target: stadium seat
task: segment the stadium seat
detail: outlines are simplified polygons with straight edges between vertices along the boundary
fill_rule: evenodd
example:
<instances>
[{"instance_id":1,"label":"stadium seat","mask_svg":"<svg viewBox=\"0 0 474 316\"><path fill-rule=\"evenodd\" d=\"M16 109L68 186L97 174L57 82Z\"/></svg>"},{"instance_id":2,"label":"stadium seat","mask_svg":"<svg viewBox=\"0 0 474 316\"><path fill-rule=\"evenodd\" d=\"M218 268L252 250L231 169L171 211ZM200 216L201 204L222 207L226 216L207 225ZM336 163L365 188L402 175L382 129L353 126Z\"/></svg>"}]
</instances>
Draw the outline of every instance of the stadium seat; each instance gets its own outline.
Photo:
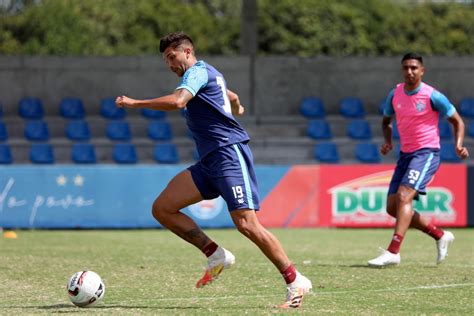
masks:
<instances>
[{"instance_id":1,"label":"stadium seat","mask_svg":"<svg viewBox=\"0 0 474 316\"><path fill-rule=\"evenodd\" d=\"M10 148L8 144L0 144L0 164L11 164L13 161Z\"/></svg>"},{"instance_id":2,"label":"stadium seat","mask_svg":"<svg viewBox=\"0 0 474 316\"><path fill-rule=\"evenodd\" d=\"M109 121L107 125L106 132L107 135L109 139L114 140L130 140L131 138L131 134L130 130L129 125L126 121Z\"/></svg>"},{"instance_id":3,"label":"stadium seat","mask_svg":"<svg viewBox=\"0 0 474 316\"><path fill-rule=\"evenodd\" d=\"M46 122L38 120L34 120L36 121L28 121L26 124L24 132L24 136L29 140L34 141L45 141L49 139L49 131Z\"/></svg>"},{"instance_id":4,"label":"stadium seat","mask_svg":"<svg viewBox=\"0 0 474 316\"><path fill-rule=\"evenodd\" d=\"M55 160L54 158L54 154L52 146L49 144L32 144L30 150L30 159L32 163L39 164L53 164Z\"/></svg>"},{"instance_id":5,"label":"stadium seat","mask_svg":"<svg viewBox=\"0 0 474 316\"><path fill-rule=\"evenodd\" d=\"M0 141L4 141L8 139L8 134L5 124L2 122L0 122Z\"/></svg>"},{"instance_id":6,"label":"stadium seat","mask_svg":"<svg viewBox=\"0 0 474 316\"><path fill-rule=\"evenodd\" d=\"M67 123L66 128L66 137L72 140L78 141L89 140L91 136L89 126L87 122L83 120L72 120Z\"/></svg>"},{"instance_id":7,"label":"stadium seat","mask_svg":"<svg viewBox=\"0 0 474 316\"><path fill-rule=\"evenodd\" d=\"M104 98L106 99L102 99L101 104L100 112L103 117L109 119L121 119L125 117L126 113L124 109L120 108L115 105L115 99L111 98Z\"/></svg>"},{"instance_id":8,"label":"stadium seat","mask_svg":"<svg viewBox=\"0 0 474 316\"><path fill-rule=\"evenodd\" d=\"M321 120L311 120L308 122L307 133L308 136L314 139L328 139L332 138L332 135L329 123L325 120L323 119Z\"/></svg>"},{"instance_id":9,"label":"stadium seat","mask_svg":"<svg viewBox=\"0 0 474 316\"><path fill-rule=\"evenodd\" d=\"M305 117L308 118L312 119L319 118L323 118L325 115L325 110L323 102L320 98L312 97L305 97L307 98L303 98L300 104L300 114Z\"/></svg>"},{"instance_id":10,"label":"stadium seat","mask_svg":"<svg viewBox=\"0 0 474 316\"><path fill-rule=\"evenodd\" d=\"M154 157L157 162L167 164L174 164L179 162L179 157L177 149L175 145L171 143L166 143L164 144L158 144L155 146L154 153Z\"/></svg>"},{"instance_id":11,"label":"stadium seat","mask_svg":"<svg viewBox=\"0 0 474 316\"><path fill-rule=\"evenodd\" d=\"M457 155L455 151L455 146L453 142L444 142L442 143L441 144L440 153L440 157L443 162L449 162L456 163L461 161L461 160Z\"/></svg>"},{"instance_id":12,"label":"stadium seat","mask_svg":"<svg viewBox=\"0 0 474 316\"><path fill-rule=\"evenodd\" d=\"M44 114L43 107L41 100L37 98L24 98L20 100L19 107L19 114L22 118L29 119L42 119Z\"/></svg>"},{"instance_id":13,"label":"stadium seat","mask_svg":"<svg viewBox=\"0 0 474 316\"><path fill-rule=\"evenodd\" d=\"M467 129L467 133L469 136L474 138L474 120L471 120L468 124Z\"/></svg>"},{"instance_id":14,"label":"stadium seat","mask_svg":"<svg viewBox=\"0 0 474 316\"><path fill-rule=\"evenodd\" d=\"M379 163L381 160L378 147L375 144L371 143L357 143L355 149L355 155L358 160L365 163Z\"/></svg>"},{"instance_id":15,"label":"stadium seat","mask_svg":"<svg viewBox=\"0 0 474 316\"><path fill-rule=\"evenodd\" d=\"M156 140L168 140L172 139L172 132L170 124L166 121L162 120L158 120L156 121L154 120L149 122L147 130L148 135L151 139Z\"/></svg>"},{"instance_id":16,"label":"stadium seat","mask_svg":"<svg viewBox=\"0 0 474 316\"><path fill-rule=\"evenodd\" d=\"M465 98L461 100L459 106L459 112L463 117L472 119L473 117L474 119L474 98Z\"/></svg>"},{"instance_id":17,"label":"stadium seat","mask_svg":"<svg viewBox=\"0 0 474 316\"><path fill-rule=\"evenodd\" d=\"M362 100L358 98L350 97L348 98L344 98L341 102L340 107L340 111L341 115L347 118L360 118L365 116L365 111L364 109Z\"/></svg>"},{"instance_id":18,"label":"stadium seat","mask_svg":"<svg viewBox=\"0 0 474 316\"><path fill-rule=\"evenodd\" d=\"M340 160L338 150L336 145L337 144L328 142L329 143L322 143L316 144L314 151L314 154L315 158L321 162L328 163L338 163Z\"/></svg>"},{"instance_id":19,"label":"stadium seat","mask_svg":"<svg viewBox=\"0 0 474 316\"><path fill-rule=\"evenodd\" d=\"M348 137L352 139L360 140L364 140L371 139L372 137L371 128L368 121L361 119L356 119L358 120L353 120L347 125L347 129L346 132Z\"/></svg>"},{"instance_id":20,"label":"stadium seat","mask_svg":"<svg viewBox=\"0 0 474 316\"><path fill-rule=\"evenodd\" d=\"M162 119L166 117L166 112L162 111L149 109L145 108L142 108L141 111L142 116L143 116L150 119Z\"/></svg>"},{"instance_id":21,"label":"stadium seat","mask_svg":"<svg viewBox=\"0 0 474 316\"><path fill-rule=\"evenodd\" d=\"M113 158L116 163L125 164L132 164L137 163L138 160L135 147L133 144L115 144L113 150Z\"/></svg>"},{"instance_id":22,"label":"stadium seat","mask_svg":"<svg viewBox=\"0 0 474 316\"><path fill-rule=\"evenodd\" d=\"M445 119L440 119L439 122L439 130L440 138L443 139L452 139L453 135L452 130L450 125L452 125Z\"/></svg>"},{"instance_id":23,"label":"stadium seat","mask_svg":"<svg viewBox=\"0 0 474 316\"><path fill-rule=\"evenodd\" d=\"M91 164L96 163L96 158L94 146L91 144L85 143L83 144L75 144L72 146L71 155L71 160L76 163Z\"/></svg>"},{"instance_id":24,"label":"stadium seat","mask_svg":"<svg viewBox=\"0 0 474 316\"><path fill-rule=\"evenodd\" d=\"M65 118L70 119L83 119L85 115L85 112L82 100L78 98L65 98L61 101L60 106L60 115Z\"/></svg>"}]
</instances>

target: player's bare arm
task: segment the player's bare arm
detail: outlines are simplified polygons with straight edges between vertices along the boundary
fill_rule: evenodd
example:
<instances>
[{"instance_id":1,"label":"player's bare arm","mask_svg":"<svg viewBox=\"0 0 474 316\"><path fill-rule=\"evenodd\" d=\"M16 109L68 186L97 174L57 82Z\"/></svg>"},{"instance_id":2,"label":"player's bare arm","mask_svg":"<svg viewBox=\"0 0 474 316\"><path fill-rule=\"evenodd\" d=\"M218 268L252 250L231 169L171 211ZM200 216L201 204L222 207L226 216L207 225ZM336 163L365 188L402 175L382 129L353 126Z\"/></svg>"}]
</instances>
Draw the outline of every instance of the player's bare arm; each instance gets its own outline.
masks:
<instances>
[{"instance_id":1,"label":"player's bare arm","mask_svg":"<svg viewBox=\"0 0 474 316\"><path fill-rule=\"evenodd\" d=\"M146 108L155 110L168 111L181 109L185 107L187 103L191 100L193 96L188 90L184 89L177 89L172 94L153 99L145 100L132 99L132 98L125 96L121 96L117 97L115 102L118 107L135 108Z\"/></svg>"},{"instance_id":2,"label":"player's bare arm","mask_svg":"<svg viewBox=\"0 0 474 316\"><path fill-rule=\"evenodd\" d=\"M240 103L240 102L239 98L237 94L228 89L227 92L228 97L231 104L231 110L233 115L241 115L244 113L245 109Z\"/></svg>"},{"instance_id":3,"label":"player's bare arm","mask_svg":"<svg viewBox=\"0 0 474 316\"><path fill-rule=\"evenodd\" d=\"M393 118L384 116L383 119L382 123L382 127L384 139L384 144L381 145L380 149L381 155L385 155L390 152L393 148L392 141L392 119Z\"/></svg>"},{"instance_id":4,"label":"player's bare arm","mask_svg":"<svg viewBox=\"0 0 474 316\"><path fill-rule=\"evenodd\" d=\"M464 136L465 130L465 126L462 119L456 111L448 120L452 125L454 130L454 137L456 154L462 159L465 159L469 157L469 153L467 148L463 146Z\"/></svg>"}]
</instances>

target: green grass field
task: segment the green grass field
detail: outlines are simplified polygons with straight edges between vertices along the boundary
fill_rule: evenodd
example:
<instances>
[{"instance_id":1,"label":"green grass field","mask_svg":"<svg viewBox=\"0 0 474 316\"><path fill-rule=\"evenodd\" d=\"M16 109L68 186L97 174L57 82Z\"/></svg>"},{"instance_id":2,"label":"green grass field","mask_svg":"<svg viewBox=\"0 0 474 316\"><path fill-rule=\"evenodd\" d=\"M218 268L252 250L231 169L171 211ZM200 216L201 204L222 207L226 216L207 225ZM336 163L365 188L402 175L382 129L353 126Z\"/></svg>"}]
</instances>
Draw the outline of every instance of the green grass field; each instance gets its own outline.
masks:
<instances>
[{"instance_id":1,"label":"green grass field","mask_svg":"<svg viewBox=\"0 0 474 316\"><path fill-rule=\"evenodd\" d=\"M435 266L436 248L432 239L417 231L409 231L402 248L402 262L400 266L381 269L367 268L366 261L378 255L378 246L386 247L393 230L311 229L272 230L281 241L297 268L313 281L314 292L306 297L301 309L288 311L276 309L275 305L282 303L285 295L285 285L275 268L263 256L258 249L235 230L207 230L212 238L235 254L237 260L232 269L224 271L220 279L207 288L198 289L194 287L204 268L206 261L201 253L167 231L159 230L63 231L18 231L18 239L0 238L0 315L74 313L124 315L149 314L162 315L238 315L285 314L289 313L365 315L382 314L424 314L451 315L472 314L474 309L474 231L470 229L454 229L456 240L450 250L446 262L439 266ZM93 270L101 275L106 285L105 298L96 308L80 309L70 304L66 291L67 280L73 273L83 269Z\"/></svg>"}]
</instances>

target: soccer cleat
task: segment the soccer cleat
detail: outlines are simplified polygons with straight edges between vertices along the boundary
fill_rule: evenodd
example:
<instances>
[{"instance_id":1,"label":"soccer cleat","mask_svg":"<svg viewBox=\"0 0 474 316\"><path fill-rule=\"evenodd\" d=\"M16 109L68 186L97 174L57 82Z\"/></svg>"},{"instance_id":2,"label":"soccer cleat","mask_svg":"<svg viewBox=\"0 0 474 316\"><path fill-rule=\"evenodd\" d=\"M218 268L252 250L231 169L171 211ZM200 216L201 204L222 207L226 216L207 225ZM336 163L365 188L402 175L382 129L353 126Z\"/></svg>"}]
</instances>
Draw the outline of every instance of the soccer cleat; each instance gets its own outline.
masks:
<instances>
[{"instance_id":1,"label":"soccer cleat","mask_svg":"<svg viewBox=\"0 0 474 316\"><path fill-rule=\"evenodd\" d=\"M217 279L220 274L224 269L229 268L234 264L235 260L235 256L229 251L219 246L216 251L208 259L208 265L205 272L203 277L197 282L196 287L201 288Z\"/></svg>"},{"instance_id":2,"label":"soccer cleat","mask_svg":"<svg viewBox=\"0 0 474 316\"><path fill-rule=\"evenodd\" d=\"M286 300L279 308L297 308L301 306L304 295L310 292L312 288L312 284L310 280L302 275L297 271L297 277L292 283L288 284L287 289Z\"/></svg>"},{"instance_id":3,"label":"soccer cleat","mask_svg":"<svg viewBox=\"0 0 474 316\"><path fill-rule=\"evenodd\" d=\"M377 267L381 267L391 265L399 265L401 260L400 258L400 254L394 254L388 251L389 250L380 249L383 251L382 254L377 257L373 259L368 261L368 265L370 266Z\"/></svg>"},{"instance_id":4,"label":"soccer cleat","mask_svg":"<svg viewBox=\"0 0 474 316\"><path fill-rule=\"evenodd\" d=\"M438 252L437 259L437 264L439 264L445 260L445 259L448 255L448 248L450 245L455 239L454 235L449 231L444 231L444 233L442 237L438 240L437 241L437 248Z\"/></svg>"}]
</instances>

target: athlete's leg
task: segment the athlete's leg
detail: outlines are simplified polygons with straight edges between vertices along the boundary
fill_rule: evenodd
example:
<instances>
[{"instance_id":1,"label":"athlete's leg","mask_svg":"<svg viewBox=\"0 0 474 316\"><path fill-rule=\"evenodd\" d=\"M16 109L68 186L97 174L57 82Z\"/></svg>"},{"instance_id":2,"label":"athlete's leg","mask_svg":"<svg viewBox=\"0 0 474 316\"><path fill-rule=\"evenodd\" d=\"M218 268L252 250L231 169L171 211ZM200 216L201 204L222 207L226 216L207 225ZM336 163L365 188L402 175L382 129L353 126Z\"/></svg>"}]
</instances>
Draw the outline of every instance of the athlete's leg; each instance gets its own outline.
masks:
<instances>
[{"instance_id":1,"label":"athlete's leg","mask_svg":"<svg viewBox=\"0 0 474 316\"><path fill-rule=\"evenodd\" d=\"M398 190L396 194L396 206L397 212L396 221L395 234L403 236L407 233L406 232L410 226L413 216L413 208L412 206L413 200L417 193L415 189L404 185L400 185Z\"/></svg>"},{"instance_id":2,"label":"athlete's leg","mask_svg":"<svg viewBox=\"0 0 474 316\"><path fill-rule=\"evenodd\" d=\"M282 271L290 265L291 263L278 239L264 227L260 223L254 210L247 209L243 210L234 210L230 212L233 221L239 231L257 245L269 260L276 266L279 271Z\"/></svg>"},{"instance_id":3,"label":"athlete's leg","mask_svg":"<svg viewBox=\"0 0 474 316\"><path fill-rule=\"evenodd\" d=\"M152 213L155 218L165 227L186 241L192 244L201 250L212 241L197 225L191 218L179 211L180 210L203 199L193 180L189 170L184 170L174 177L168 184L164 191L162 191L153 204Z\"/></svg>"}]
</instances>

